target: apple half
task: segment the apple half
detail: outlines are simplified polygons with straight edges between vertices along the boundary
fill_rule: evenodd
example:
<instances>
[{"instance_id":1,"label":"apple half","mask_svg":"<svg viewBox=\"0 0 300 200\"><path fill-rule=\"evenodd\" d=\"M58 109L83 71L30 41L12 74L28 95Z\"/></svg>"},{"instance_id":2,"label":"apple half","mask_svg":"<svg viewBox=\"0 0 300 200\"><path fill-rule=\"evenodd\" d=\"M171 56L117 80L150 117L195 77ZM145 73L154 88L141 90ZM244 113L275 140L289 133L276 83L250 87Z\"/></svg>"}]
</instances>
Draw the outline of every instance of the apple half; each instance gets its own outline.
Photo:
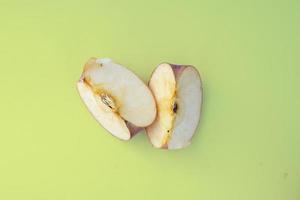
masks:
<instances>
[{"instance_id":1,"label":"apple half","mask_svg":"<svg viewBox=\"0 0 300 200\"><path fill-rule=\"evenodd\" d=\"M128 140L138 132L153 122L156 116L156 104L150 89L131 71L107 58L100 59L94 58L90 58L85 65L84 69L79 81L77 83L77 88L82 99L88 109L98 122L113 135L122 140Z\"/></svg>"},{"instance_id":2,"label":"apple half","mask_svg":"<svg viewBox=\"0 0 300 200\"><path fill-rule=\"evenodd\" d=\"M148 127L146 129L147 134L153 146L158 148L175 149L180 149L190 144L192 136L193 136L197 128L200 118L202 99L202 85L200 75L195 67L188 65L178 65L166 63L162 63L153 72L149 82L149 86L155 98L157 106L157 116L154 122Z\"/></svg>"}]
</instances>

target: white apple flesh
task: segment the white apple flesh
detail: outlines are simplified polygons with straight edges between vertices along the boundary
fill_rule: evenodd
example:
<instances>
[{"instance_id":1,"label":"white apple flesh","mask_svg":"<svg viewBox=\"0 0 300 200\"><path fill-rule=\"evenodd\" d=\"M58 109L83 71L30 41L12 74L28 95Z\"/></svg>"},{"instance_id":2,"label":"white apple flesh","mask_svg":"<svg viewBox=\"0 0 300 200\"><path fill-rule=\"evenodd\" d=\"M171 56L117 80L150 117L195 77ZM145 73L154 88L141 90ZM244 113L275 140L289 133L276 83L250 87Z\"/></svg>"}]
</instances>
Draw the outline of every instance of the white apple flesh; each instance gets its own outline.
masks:
<instances>
[{"instance_id":1,"label":"white apple flesh","mask_svg":"<svg viewBox=\"0 0 300 200\"><path fill-rule=\"evenodd\" d=\"M153 122L156 116L156 108L155 101L151 92L147 86L132 72L126 68L120 65L115 63L110 59L105 58L103 59L92 58L85 64L84 69L79 81L77 83L77 88L82 99L88 109L98 122L113 135L122 140L128 140L138 132Z\"/></svg>"},{"instance_id":2,"label":"white apple flesh","mask_svg":"<svg viewBox=\"0 0 300 200\"><path fill-rule=\"evenodd\" d=\"M199 73L193 66L187 65L177 65L166 63L162 63L154 71L150 79L149 84L150 89L151 89L157 104L157 116L154 122L149 127L145 128L149 138L153 146L157 148L174 149L179 149L185 147L190 144L192 137L196 131L200 119L202 100L202 85Z\"/></svg>"}]
</instances>

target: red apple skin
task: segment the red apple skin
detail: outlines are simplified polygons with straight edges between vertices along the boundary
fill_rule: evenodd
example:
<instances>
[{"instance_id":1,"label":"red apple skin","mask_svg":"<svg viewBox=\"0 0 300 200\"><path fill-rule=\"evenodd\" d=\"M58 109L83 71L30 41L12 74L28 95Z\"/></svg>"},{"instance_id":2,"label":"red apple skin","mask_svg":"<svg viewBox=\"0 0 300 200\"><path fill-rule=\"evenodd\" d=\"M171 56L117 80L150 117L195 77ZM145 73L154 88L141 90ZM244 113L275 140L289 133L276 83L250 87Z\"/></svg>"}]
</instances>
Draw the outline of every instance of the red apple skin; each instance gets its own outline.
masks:
<instances>
[{"instance_id":1,"label":"red apple skin","mask_svg":"<svg viewBox=\"0 0 300 200\"><path fill-rule=\"evenodd\" d=\"M126 125L129 130L130 134L130 138L134 137L134 136L144 129L144 128L136 126L129 122L126 122Z\"/></svg>"},{"instance_id":2,"label":"red apple skin","mask_svg":"<svg viewBox=\"0 0 300 200\"><path fill-rule=\"evenodd\" d=\"M184 72L184 69L188 66L186 65L180 65L168 63L171 67L174 73L176 79L178 79L182 72L183 70Z\"/></svg>"}]
</instances>

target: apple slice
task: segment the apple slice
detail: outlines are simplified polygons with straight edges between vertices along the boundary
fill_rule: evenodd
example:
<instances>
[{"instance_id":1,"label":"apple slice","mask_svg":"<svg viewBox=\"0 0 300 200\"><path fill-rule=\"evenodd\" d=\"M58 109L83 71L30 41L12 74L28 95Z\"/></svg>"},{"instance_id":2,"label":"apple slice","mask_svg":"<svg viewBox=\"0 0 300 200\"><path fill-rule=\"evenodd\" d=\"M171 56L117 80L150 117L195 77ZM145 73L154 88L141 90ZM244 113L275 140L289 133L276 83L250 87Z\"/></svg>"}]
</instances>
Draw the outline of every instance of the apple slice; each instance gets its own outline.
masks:
<instances>
[{"instance_id":1,"label":"apple slice","mask_svg":"<svg viewBox=\"0 0 300 200\"><path fill-rule=\"evenodd\" d=\"M132 72L120 65L115 63L110 59L106 58L100 59L94 58L90 58L84 67L84 69L80 79L77 83L77 88L82 99L91 113L99 123L113 135L122 140L128 140L139 131L153 122L156 116L156 104L150 89Z\"/></svg>"},{"instance_id":2,"label":"apple slice","mask_svg":"<svg viewBox=\"0 0 300 200\"><path fill-rule=\"evenodd\" d=\"M202 102L202 85L200 75L195 67L188 65L177 65L166 63L162 63L156 68L151 77L149 82L149 86L155 98L157 106L157 117L153 123L145 129L153 146L158 148L175 149L180 149L190 144L191 139L195 132L199 122Z\"/></svg>"}]
</instances>

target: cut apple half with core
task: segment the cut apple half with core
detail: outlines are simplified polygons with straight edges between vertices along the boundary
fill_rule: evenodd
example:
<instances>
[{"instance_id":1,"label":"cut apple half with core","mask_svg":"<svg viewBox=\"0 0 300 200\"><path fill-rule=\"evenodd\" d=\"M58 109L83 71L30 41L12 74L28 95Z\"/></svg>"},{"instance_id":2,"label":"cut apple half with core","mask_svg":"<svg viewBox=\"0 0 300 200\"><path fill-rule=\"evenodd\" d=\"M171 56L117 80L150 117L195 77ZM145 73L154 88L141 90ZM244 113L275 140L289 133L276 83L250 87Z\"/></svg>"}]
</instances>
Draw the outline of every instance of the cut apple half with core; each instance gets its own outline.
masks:
<instances>
[{"instance_id":1,"label":"cut apple half with core","mask_svg":"<svg viewBox=\"0 0 300 200\"><path fill-rule=\"evenodd\" d=\"M153 122L156 116L156 107L154 98L149 88L131 71L107 58L100 59L94 58L90 58L84 67L84 69L80 79L77 83L77 88L81 97L88 109L98 122L113 135L122 140L128 140L138 132Z\"/></svg>"},{"instance_id":2,"label":"cut apple half with core","mask_svg":"<svg viewBox=\"0 0 300 200\"><path fill-rule=\"evenodd\" d=\"M148 127L145 129L153 146L158 148L175 149L180 149L190 144L191 139L195 132L199 123L202 101L202 85L200 75L195 67L188 65L177 65L166 63L162 63L153 72L149 82L149 86L155 98L157 106L157 116L154 122Z\"/></svg>"}]
</instances>

